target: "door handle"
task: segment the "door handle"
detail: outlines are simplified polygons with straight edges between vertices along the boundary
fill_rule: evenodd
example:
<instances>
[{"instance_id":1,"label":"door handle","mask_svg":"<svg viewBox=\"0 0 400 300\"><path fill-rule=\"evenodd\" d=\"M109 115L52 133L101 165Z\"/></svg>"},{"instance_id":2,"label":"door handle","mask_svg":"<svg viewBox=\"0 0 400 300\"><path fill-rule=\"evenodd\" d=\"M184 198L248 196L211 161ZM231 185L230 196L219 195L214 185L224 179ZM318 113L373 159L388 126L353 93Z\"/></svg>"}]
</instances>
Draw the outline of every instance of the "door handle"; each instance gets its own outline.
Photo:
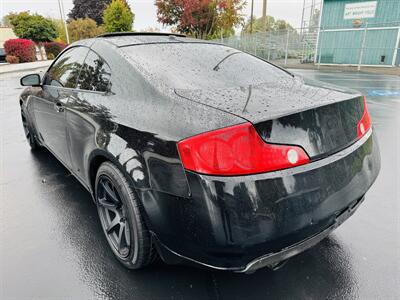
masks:
<instances>
[{"instance_id":1,"label":"door handle","mask_svg":"<svg viewBox=\"0 0 400 300\"><path fill-rule=\"evenodd\" d=\"M63 112L64 110L63 104L61 102L57 102L55 105L55 110L58 112Z\"/></svg>"}]
</instances>

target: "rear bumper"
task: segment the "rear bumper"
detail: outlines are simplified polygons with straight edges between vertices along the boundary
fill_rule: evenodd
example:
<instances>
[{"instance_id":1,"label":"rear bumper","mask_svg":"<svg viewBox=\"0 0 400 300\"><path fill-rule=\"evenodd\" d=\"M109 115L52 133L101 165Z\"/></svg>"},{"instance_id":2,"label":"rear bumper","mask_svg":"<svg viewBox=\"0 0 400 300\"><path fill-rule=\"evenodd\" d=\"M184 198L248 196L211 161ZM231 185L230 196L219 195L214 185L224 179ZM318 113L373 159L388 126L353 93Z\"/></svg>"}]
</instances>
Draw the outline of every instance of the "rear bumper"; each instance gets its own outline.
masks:
<instances>
[{"instance_id":1,"label":"rear bumper","mask_svg":"<svg viewBox=\"0 0 400 300\"><path fill-rule=\"evenodd\" d=\"M329 235L330 233L338 227L354 213L356 209L360 206L364 199L363 197L350 206L336 218L333 224L319 233L312 236L295 244L285 248L280 251L275 253L271 253L258 258L250 262L245 268L237 271L243 273L251 273L261 268L266 267L272 267L276 264L280 262L288 259L314 246Z\"/></svg>"},{"instance_id":2,"label":"rear bumper","mask_svg":"<svg viewBox=\"0 0 400 300\"><path fill-rule=\"evenodd\" d=\"M371 129L363 138L344 150L328 157L302 166L277 172L237 177L213 177L187 172L187 178L191 193L188 199L153 191L142 192L142 199L146 213L149 227L159 242L161 254L167 262L174 262L170 255L192 262L217 269L241 272L251 272L261 267L273 265L313 246L325 237L351 215L359 205L363 197L378 175L380 168L380 157L377 141Z\"/></svg>"}]
</instances>

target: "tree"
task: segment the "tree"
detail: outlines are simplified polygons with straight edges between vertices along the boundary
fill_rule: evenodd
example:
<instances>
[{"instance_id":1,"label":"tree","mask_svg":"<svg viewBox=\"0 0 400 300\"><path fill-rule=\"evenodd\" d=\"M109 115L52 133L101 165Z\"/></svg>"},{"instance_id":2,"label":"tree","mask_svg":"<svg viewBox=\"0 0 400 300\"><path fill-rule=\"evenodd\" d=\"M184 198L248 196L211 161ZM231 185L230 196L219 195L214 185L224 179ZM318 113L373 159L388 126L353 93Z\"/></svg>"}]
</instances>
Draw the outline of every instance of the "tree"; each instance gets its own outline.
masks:
<instances>
[{"instance_id":1,"label":"tree","mask_svg":"<svg viewBox=\"0 0 400 300\"><path fill-rule=\"evenodd\" d=\"M241 2L237 1L228 0L226 1L217 1L217 13L218 11L217 25L216 34L224 37L228 37L234 34L234 26L243 22L243 16L237 12L239 12L243 10L245 6L245 2Z\"/></svg>"},{"instance_id":2,"label":"tree","mask_svg":"<svg viewBox=\"0 0 400 300\"><path fill-rule=\"evenodd\" d=\"M57 37L57 32L55 24L49 19L37 14L32 15L28 12L23 12L14 15L9 19L13 29L14 33L20 38L25 39L29 39L37 43L51 41Z\"/></svg>"},{"instance_id":3,"label":"tree","mask_svg":"<svg viewBox=\"0 0 400 300\"><path fill-rule=\"evenodd\" d=\"M106 7L110 4L111 0L73 0L73 8L68 15L69 18L73 19L86 18L90 18L94 20L100 26L103 22L103 12Z\"/></svg>"},{"instance_id":4,"label":"tree","mask_svg":"<svg viewBox=\"0 0 400 300\"><path fill-rule=\"evenodd\" d=\"M64 26L64 24L63 20L59 19L54 19L52 20L56 27L57 33L57 37L54 41L58 42L62 42L66 44L67 42L66 34Z\"/></svg>"},{"instance_id":5,"label":"tree","mask_svg":"<svg viewBox=\"0 0 400 300\"><path fill-rule=\"evenodd\" d=\"M275 21L274 27L273 29L277 31L283 30L284 31L288 30L291 31L295 31L295 30L289 23L284 20L279 19Z\"/></svg>"},{"instance_id":6,"label":"tree","mask_svg":"<svg viewBox=\"0 0 400 300\"><path fill-rule=\"evenodd\" d=\"M134 18L134 15L127 3L123 0L113 0L107 7L104 11L103 18L105 32L118 32L131 31Z\"/></svg>"},{"instance_id":7,"label":"tree","mask_svg":"<svg viewBox=\"0 0 400 300\"><path fill-rule=\"evenodd\" d=\"M263 31L263 27L264 21L263 17L259 17L261 18L253 18L252 25L252 32L254 33ZM266 25L266 31L273 31L274 29L275 20L274 17L270 16L266 16L267 19L265 23ZM250 24L251 20L249 19L246 23L244 27L242 32L245 33L250 33Z\"/></svg>"},{"instance_id":8,"label":"tree","mask_svg":"<svg viewBox=\"0 0 400 300\"><path fill-rule=\"evenodd\" d=\"M3 16L2 21L2 26L8 27L12 27L11 23L11 19L14 17L18 15L18 13L11 12L9 13L8 14Z\"/></svg>"},{"instance_id":9,"label":"tree","mask_svg":"<svg viewBox=\"0 0 400 300\"><path fill-rule=\"evenodd\" d=\"M176 26L177 31L183 33L194 36L198 38L210 38L220 34L227 36L233 33L233 27L242 22L243 18L241 12L245 5L245 1L241 0L156 0L157 12L158 21L165 25Z\"/></svg>"},{"instance_id":10,"label":"tree","mask_svg":"<svg viewBox=\"0 0 400 300\"><path fill-rule=\"evenodd\" d=\"M73 20L67 24L70 40L70 42L72 42L83 39L90 38L94 37L103 33L104 31L102 27L97 26L96 22L93 20L89 18L83 18L85 19L81 19Z\"/></svg>"},{"instance_id":11,"label":"tree","mask_svg":"<svg viewBox=\"0 0 400 300\"><path fill-rule=\"evenodd\" d=\"M267 16L266 27L266 31L269 32L285 31L288 30L292 32L296 32L296 30L288 23L284 20L276 20L271 16ZM259 17L261 18L257 18L253 19L252 25L252 32L254 33L263 31L263 17ZM250 33L250 20L248 20L243 29L242 33Z\"/></svg>"}]
</instances>

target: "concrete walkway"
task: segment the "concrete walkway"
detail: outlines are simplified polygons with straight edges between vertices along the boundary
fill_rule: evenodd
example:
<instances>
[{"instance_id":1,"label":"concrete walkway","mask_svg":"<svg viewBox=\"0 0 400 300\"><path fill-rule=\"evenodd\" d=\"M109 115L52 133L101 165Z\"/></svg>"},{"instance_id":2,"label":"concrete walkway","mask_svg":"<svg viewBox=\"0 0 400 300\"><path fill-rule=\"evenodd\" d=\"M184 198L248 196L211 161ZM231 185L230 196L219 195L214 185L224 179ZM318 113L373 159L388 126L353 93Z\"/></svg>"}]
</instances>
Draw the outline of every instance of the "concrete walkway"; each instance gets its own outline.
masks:
<instances>
[{"instance_id":1,"label":"concrete walkway","mask_svg":"<svg viewBox=\"0 0 400 300\"><path fill-rule=\"evenodd\" d=\"M49 66L53 61L54 60L48 60L44 61L39 61L27 63L13 64L0 64L0 74L15 72L34 70L44 68Z\"/></svg>"}]
</instances>

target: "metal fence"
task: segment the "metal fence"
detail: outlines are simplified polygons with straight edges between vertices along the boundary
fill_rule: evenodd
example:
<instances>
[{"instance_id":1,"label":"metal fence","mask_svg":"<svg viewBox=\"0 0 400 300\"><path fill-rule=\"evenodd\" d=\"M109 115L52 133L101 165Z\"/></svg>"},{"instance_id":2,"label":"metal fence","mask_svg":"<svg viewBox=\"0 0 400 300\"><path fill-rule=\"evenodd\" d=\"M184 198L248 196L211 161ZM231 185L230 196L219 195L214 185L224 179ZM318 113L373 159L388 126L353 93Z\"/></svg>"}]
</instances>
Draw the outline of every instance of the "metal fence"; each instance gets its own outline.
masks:
<instances>
[{"instance_id":1,"label":"metal fence","mask_svg":"<svg viewBox=\"0 0 400 300\"><path fill-rule=\"evenodd\" d=\"M300 28L267 32L260 32L219 39L219 42L277 63L282 65L293 64L340 65L367 66L398 66L400 61L399 45L400 33L400 21L396 23L381 23L367 24L369 23L356 24L352 27L334 28L324 28L314 27Z\"/></svg>"}]
</instances>

